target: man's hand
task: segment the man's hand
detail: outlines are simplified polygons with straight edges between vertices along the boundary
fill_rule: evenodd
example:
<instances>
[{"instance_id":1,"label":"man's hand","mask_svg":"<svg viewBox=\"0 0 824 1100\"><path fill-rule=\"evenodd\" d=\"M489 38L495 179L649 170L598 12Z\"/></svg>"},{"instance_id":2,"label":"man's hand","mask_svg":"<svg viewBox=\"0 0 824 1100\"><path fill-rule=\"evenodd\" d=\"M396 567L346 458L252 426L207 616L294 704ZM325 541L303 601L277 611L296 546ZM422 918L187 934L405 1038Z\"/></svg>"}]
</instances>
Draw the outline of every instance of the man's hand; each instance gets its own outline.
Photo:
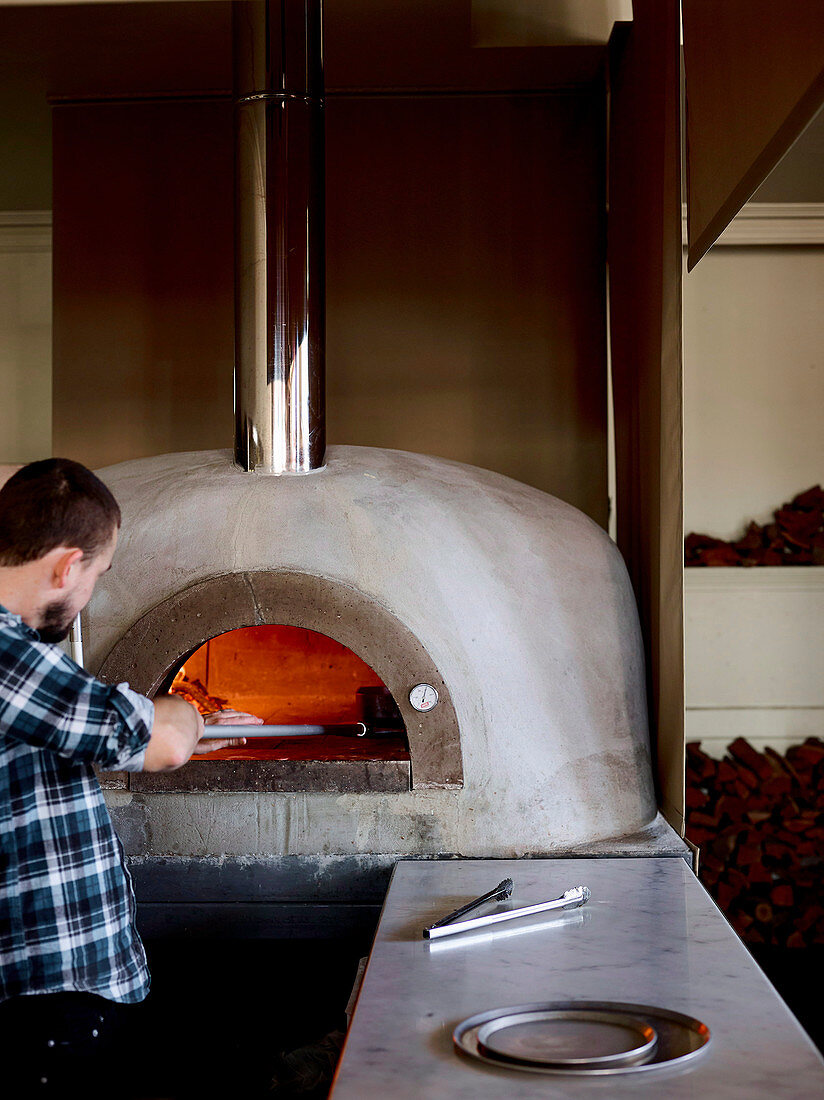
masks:
<instances>
[{"instance_id":1,"label":"man's hand","mask_svg":"<svg viewBox=\"0 0 824 1100\"><path fill-rule=\"evenodd\" d=\"M263 725L263 719L246 712L240 712L231 708L227 708L212 712L204 715L204 721L206 725Z\"/></svg>"},{"instance_id":2,"label":"man's hand","mask_svg":"<svg viewBox=\"0 0 824 1100\"><path fill-rule=\"evenodd\" d=\"M178 695L170 695L154 699L155 716L150 739L144 761L144 771L158 772L175 770L187 762L193 754L203 754L223 748L240 746L246 743L246 738L218 739L204 739L205 727L203 718L196 708ZM223 710L207 716L206 720L210 725L243 724L262 724L262 720L251 715L230 710Z\"/></svg>"},{"instance_id":3,"label":"man's hand","mask_svg":"<svg viewBox=\"0 0 824 1100\"><path fill-rule=\"evenodd\" d=\"M204 720L206 726L221 725L262 725L264 720L246 712L241 712L231 709L225 709L205 715ZM246 738L220 739L202 736L193 750L194 754L201 754L228 747L238 747L246 744Z\"/></svg>"}]
</instances>

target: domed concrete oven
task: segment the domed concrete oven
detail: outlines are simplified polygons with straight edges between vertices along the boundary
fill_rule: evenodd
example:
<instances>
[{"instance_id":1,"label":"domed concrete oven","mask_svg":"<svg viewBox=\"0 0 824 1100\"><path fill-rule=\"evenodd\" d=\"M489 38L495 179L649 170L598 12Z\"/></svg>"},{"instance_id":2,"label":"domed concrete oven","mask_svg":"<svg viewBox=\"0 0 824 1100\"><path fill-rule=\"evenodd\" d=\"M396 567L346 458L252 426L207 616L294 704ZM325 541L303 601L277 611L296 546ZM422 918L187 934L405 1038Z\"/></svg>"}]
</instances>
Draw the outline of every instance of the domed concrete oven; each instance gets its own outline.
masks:
<instances>
[{"instance_id":1,"label":"domed concrete oven","mask_svg":"<svg viewBox=\"0 0 824 1100\"><path fill-rule=\"evenodd\" d=\"M406 792L342 791L224 794L143 793L150 850L183 855L245 855L392 854L498 856L551 853L637 832L656 818L647 731L643 655L633 594L620 554L602 530L579 511L539 491L493 473L425 456L357 447L330 448L327 467L303 478L250 477L223 452L172 455L126 463L100 471L123 507L123 527L114 568L101 579L86 621L88 665L108 680L127 678L139 689L153 693L191 650L212 636L240 626L281 622L317 629L350 647L380 674L400 706L409 736L412 788ZM418 681L436 685L441 700L430 713L419 713L409 704L409 691Z\"/></svg>"},{"instance_id":2,"label":"domed concrete oven","mask_svg":"<svg viewBox=\"0 0 824 1100\"><path fill-rule=\"evenodd\" d=\"M168 775L134 775L110 780L109 803L131 860L145 928L154 906L160 931L166 933L174 909L188 935L199 904L204 933L251 935L341 934L383 896L389 870L398 857L504 857L561 854L684 855L684 846L656 812L648 741L643 652L632 588L618 551L603 531L579 511L533 488L491 472L421 455L356 447L324 448L323 86L320 0L234 4L236 127L236 452L176 454L128 462L101 471L123 508L123 526L114 569L101 578L85 619L87 666L108 681L127 680L146 693L168 690L172 675L207 641L243 628L313 631L351 650L394 698L405 728L409 754L341 753L342 759L204 759ZM438 693L437 706L416 710L410 696L425 684Z\"/></svg>"}]
</instances>

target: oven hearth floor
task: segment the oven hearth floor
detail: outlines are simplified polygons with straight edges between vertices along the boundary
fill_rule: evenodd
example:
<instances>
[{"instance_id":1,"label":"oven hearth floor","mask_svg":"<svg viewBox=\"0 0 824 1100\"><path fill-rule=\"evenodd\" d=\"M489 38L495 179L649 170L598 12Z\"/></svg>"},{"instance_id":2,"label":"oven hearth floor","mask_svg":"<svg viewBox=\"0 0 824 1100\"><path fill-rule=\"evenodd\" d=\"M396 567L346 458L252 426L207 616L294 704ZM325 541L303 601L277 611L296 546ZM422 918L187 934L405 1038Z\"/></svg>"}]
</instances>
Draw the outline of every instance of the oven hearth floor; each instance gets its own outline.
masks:
<instances>
[{"instance_id":1,"label":"oven hearth floor","mask_svg":"<svg viewBox=\"0 0 824 1100\"><path fill-rule=\"evenodd\" d=\"M304 760L325 761L367 760L409 761L410 754L402 737L369 738L342 737L338 735L325 735L297 738L263 738L251 739L244 747L230 748L199 755L198 760Z\"/></svg>"}]
</instances>

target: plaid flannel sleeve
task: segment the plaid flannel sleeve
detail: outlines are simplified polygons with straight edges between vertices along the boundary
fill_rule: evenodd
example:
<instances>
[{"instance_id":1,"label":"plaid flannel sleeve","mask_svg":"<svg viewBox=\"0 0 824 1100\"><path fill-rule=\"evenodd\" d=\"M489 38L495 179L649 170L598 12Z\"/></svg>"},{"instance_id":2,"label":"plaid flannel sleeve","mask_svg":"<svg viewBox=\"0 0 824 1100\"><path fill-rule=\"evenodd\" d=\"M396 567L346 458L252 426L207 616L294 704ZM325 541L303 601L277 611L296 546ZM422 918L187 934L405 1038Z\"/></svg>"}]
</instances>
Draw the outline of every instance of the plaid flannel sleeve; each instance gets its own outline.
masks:
<instances>
[{"instance_id":1,"label":"plaid flannel sleeve","mask_svg":"<svg viewBox=\"0 0 824 1100\"><path fill-rule=\"evenodd\" d=\"M0 733L34 747L46 749L73 761L91 763L108 770L141 770L152 727L154 708L151 701L131 690L127 684L105 685L82 669L57 647L40 642L28 642L18 648L4 650L0 656L4 692L0 705Z\"/></svg>"}]
</instances>

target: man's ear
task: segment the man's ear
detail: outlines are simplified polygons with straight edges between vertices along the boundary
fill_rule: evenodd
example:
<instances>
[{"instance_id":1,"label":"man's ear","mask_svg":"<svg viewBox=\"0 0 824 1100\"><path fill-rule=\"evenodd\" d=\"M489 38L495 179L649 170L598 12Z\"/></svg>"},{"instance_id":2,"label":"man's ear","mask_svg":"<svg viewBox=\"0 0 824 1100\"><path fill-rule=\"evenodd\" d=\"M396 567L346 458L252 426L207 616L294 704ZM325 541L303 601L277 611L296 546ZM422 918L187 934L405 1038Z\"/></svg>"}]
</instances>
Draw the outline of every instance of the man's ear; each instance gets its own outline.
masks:
<instances>
[{"instance_id":1,"label":"man's ear","mask_svg":"<svg viewBox=\"0 0 824 1100\"><path fill-rule=\"evenodd\" d=\"M57 589L65 588L75 570L74 566L78 566L83 557L83 551L78 548L61 549L61 553L56 557L53 567L53 587Z\"/></svg>"}]
</instances>

